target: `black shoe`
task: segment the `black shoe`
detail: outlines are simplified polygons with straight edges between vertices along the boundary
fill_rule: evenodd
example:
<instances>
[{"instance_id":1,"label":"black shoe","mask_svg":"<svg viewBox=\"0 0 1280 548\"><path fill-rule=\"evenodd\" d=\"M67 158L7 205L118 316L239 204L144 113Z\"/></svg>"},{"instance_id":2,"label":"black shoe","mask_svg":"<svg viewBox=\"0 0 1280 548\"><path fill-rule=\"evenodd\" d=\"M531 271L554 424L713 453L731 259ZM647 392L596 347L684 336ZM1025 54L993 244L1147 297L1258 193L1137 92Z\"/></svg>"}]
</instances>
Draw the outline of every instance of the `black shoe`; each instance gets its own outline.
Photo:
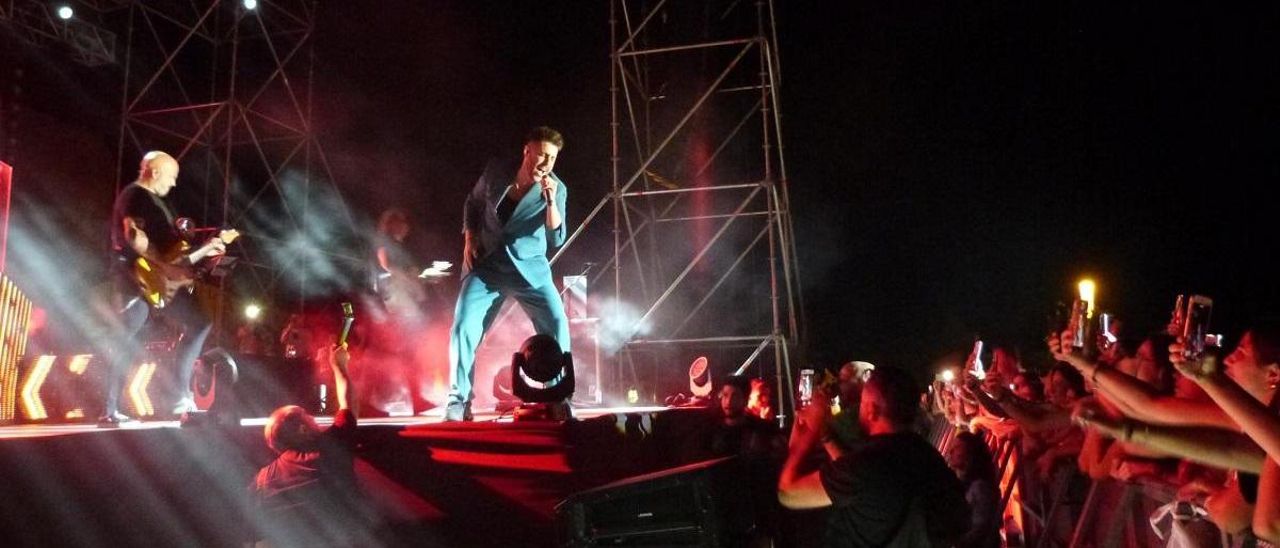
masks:
<instances>
[{"instance_id":1,"label":"black shoe","mask_svg":"<svg viewBox=\"0 0 1280 548\"><path fill-rule=\"evenodd\" d=\"M103 416L98 419L98 427L105 428L116 428L124 424L138 422L133 418L118 412L114 412Z\"/></svg>"},{"instance_id":2,"label":"black shoe","mask_svg":"<svg viewBox=\"0 0 1280 548\"><path fill-rule=\"evenodd\" d=\"M466 421L473 421L474 419L472 414L470 402L465 403L455 402L448 403L444 417L445 422Z\"/></svg>"}]
</instances>

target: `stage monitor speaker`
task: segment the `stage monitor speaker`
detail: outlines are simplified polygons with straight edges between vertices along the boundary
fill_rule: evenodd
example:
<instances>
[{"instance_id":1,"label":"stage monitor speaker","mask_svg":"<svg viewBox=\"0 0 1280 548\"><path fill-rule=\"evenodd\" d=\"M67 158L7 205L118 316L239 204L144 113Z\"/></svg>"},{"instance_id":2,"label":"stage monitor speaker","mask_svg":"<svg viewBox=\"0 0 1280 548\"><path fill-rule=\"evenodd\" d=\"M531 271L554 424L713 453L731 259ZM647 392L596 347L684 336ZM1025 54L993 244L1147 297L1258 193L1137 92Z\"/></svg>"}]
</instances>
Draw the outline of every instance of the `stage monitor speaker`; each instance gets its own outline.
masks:
<instances>
[{"instance_id":1,"label":"stage monitor speaker","mask_svg":"<svg viewBox=\"0 0 1280 548\"><path fill-rule=\"evenodd\" d=\"M561 546L578 548L600 546L689 546L710 547L746 545L755 525L753 503L743 466L735 456L702 462L626 479L572 495L556 507Z\"/></svg>"}]
</instances>

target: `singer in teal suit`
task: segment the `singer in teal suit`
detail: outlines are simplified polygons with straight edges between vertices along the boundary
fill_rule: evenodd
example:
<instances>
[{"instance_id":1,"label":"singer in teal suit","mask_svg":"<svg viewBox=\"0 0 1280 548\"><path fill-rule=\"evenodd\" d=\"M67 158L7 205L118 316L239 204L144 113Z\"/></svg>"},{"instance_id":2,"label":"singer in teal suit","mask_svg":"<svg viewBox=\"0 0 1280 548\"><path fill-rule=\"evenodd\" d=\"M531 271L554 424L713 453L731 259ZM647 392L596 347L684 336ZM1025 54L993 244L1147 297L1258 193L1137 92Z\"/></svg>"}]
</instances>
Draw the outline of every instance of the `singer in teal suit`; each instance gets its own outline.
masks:
<instances>
[{"instance_id":1,"label":"singer in teal suit","mask_svg":"<svg viewBox=\"0 0 1280 548\"><path fill-rule=\"evenodd\" d=\"M450 338L450 390L445 420L470 420L476 350L507 297L513 297L529 316L537 333L553 335L565 352L570 349L568 320L553 278L547 255L548 246L559 247L566 240L565 213L567 189L552 170L564 140L558 131L541 126L531 131L525 141L520 165L490 162L468 197L464 211L464 242L463 275Z\"/></svg>"}]
</instances>

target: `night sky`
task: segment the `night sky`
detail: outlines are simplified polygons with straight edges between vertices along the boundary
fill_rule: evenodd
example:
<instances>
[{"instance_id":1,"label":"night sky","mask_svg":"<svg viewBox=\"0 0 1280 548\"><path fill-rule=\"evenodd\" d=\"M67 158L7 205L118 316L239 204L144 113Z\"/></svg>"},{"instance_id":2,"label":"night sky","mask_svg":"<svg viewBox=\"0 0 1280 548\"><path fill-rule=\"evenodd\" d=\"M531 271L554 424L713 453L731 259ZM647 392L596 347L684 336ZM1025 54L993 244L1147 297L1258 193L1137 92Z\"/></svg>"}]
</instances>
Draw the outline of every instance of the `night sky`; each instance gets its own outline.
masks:
<instances>
[{"instance_id":1,"label":"night sky","mask_svg":"<svg viewBox=\"0 0 1280 548\"><path fill-rule=\"evenodd\" d=\"M1216 323L1235 340L1243 326L1280 308L1280 292L1271 270L1280 238L1276 215L1280 166L1279 8L1080 2L791 2L778 3L784 134L806 309L807 339L801 361L825 368L854 358L920 370L944 353L964 350L975 336L1019 345L1032 356L1054 302L1070 299L1075 280L1086 274L1099 281L1101 304L1145 330L1163 323L1177 293L1200 292L1217 299ZM333 165L338 186L364 218L392 204L408 207L416 218L415 246L420 254L457 260L462 198L489 157L519 152L520 137L531 125L548 124L563 130L568 143L556 170L571 186L571 224L602 198L610 185L607 1L484 2L387 0L322 3L316 39L315 124ZM18 168L18 208L45 203L70 221L65 245L94 246L94 227L105 224L114 178L114 96L89 84L112 81L111 68L86 70L46 53L9 51L0 59L25 66L24 130L7 149ZM55 187L99 204L75 215L59 209ZM70 142L80 158L72 167L49 152Z\"/></svg>"}]
</instances>

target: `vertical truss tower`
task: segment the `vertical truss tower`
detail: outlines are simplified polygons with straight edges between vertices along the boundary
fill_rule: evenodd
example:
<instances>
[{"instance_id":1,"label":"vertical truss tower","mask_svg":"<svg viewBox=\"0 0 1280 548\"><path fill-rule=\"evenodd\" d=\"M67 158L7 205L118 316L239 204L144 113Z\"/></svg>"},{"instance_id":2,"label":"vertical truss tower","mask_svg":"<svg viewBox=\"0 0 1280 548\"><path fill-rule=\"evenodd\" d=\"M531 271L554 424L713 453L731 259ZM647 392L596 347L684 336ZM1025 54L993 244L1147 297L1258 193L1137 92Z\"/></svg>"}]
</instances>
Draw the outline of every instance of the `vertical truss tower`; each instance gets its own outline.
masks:
<instances>
[{"instance_id":1,"label":"vertical truss tower","mask_svg":"<svg viewBox=\"0 0 1280 548\"><path fill-rule=\"evenodd\" d=\"M200 185L201 192L178 191L179 212L193 216L199 225L233 227L247 235L238 245L237 290L247 298L302 294L310 262L361 262L358 258L337 255L304 241L330 240L354 233L354 222L335 186L326 158L312 132L311 103L313 72L312 36L315 30L316 0L259 0L255 3L226 0L126 0L129 9L124 44L124 82L118 160L121 186L136 176L134 165L146 150L163 149L181 160L183 184ZM216 299L220 326L225 299Z\"/></svg>"},{"instance_id":2,"label":"vertical truss tower","mask_svg":"<svg viewBox=\"0 0 1280 548\"><path fill-rule=\"evenodd\" d=\"M692 3L661 0L615 0L611 1L612 190L571 237L570 243L586 235L592 222L606 209L612 212L612 255L592 285L612 293L615 309L601 311L607 322L626 318L617 349L616 383L642 384L636 377L653 374L669 385L682 383L691 356L710 354L716 375L733 372L772 377L776 383L775 404L783 417L792 406L790 352L801 335L800 290L787 188L779 106L780 71L772 0L706 0Z\"/></svg>"}]
</instances>

